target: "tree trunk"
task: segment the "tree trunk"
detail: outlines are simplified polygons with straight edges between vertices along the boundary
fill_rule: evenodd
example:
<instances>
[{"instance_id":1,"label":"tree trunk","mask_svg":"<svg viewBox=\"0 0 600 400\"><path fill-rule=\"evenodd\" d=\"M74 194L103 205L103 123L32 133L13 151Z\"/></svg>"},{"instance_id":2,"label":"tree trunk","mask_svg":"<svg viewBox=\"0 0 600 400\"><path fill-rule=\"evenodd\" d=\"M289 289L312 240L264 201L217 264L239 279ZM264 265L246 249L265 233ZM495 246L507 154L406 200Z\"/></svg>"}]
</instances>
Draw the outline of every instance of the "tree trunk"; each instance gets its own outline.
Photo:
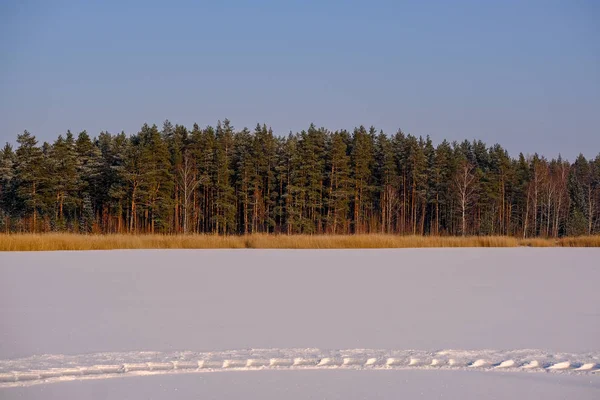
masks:
<instances>
[{"instance_id":1,"label":"tree trunk","mask_svg":"<svg viewBox=\"0 0 600 400\"><path fill-rule=\"evenodd\" d=\"M526 238L528 225L529 208L529 204L530 196L529 194L530 190L528 187L527 193L526 208L524 223L523 232L523 238Z\"/></svg>"},{"instance_id":2,"label":"tree trunk","mask_svg":"<svg viewBox=\"0 0 600 400\"><path fill-rule=\"evenodd\" d=\"M32 190L33 210L33 230L34 234L36 231L37 225L36 227L37 219L37 207L35 199L36 191L36 186L35 181L32 185Z\"/></svg>"}]
</instances>

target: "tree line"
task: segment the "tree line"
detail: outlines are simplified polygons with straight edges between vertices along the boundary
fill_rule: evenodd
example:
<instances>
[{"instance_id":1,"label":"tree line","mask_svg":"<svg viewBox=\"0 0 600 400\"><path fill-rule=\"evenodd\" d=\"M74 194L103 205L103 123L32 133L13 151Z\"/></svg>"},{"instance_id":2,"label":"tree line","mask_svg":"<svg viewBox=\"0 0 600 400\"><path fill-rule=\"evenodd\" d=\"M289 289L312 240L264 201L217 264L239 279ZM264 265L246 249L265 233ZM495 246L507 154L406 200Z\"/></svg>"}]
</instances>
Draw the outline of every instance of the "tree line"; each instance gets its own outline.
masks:
<instances>
[{"instance_id":1,"label":"tree line","mask_svg":"<svg viewBox=\"0 0 600 400\"><path fill-rule=\"evenodd\" d=\"M265 125L258 124L252 132L246 128L236 131L227 119L215 126L186 128L166 121L161 128L144 124L135 135L101 133L93 139L84 131L75 136L69 130L53 142L39 145L35 137L26 131L18 136L16 148L7 143L0 153L0 230L4 232L160 233L248 234L252 233L315 234L385 233L427 235L509 235L523 237L551 237L600 233L600 155L588 161L582 154L572 163L560 158L549 160L537 154L513 158L498 144L489 147L481 141L442 142L435 146L429 138L418 137L399 131L392 136L361 126L351 132L343 130L333 132L313 125L299 133L277 136Z\"/></svg>"}]
</instances>

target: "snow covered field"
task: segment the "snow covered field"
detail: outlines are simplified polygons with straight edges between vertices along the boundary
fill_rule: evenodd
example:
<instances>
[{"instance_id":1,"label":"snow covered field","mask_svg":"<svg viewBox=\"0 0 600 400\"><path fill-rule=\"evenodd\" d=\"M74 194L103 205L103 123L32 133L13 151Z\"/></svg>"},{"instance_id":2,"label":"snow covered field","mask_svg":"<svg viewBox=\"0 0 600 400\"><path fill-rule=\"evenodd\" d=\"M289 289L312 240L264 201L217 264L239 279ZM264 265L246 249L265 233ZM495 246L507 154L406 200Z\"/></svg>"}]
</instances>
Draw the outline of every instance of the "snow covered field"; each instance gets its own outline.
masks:
<instances>
[{"instance_id":1,"label":"snow covered field","mask_svg":"<svg viewBox=\"0 0 600 400\"><path fill-rule=\"evenodd\" d=\"M479 249L325 250L168 250L85 252L0 253L0 398L188 398L201 395L207 398L238 398L244 393L253 393L252 398L346 398L418 396L425 398L501 398L529 396L551 398L600 398L600 304L597 297L600 278L600 249L533 248Z\"/></svg>"}]
</instances>

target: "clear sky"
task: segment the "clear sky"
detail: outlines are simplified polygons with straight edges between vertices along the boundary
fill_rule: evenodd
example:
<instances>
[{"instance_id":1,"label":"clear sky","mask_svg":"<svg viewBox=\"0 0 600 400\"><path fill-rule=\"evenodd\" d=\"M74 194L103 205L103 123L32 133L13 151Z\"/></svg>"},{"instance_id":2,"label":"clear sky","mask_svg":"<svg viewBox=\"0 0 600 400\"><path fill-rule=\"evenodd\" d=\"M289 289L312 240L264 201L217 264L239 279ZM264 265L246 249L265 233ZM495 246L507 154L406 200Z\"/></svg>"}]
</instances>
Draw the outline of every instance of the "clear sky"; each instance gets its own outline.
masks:
<instances>
[{"instance_id":1,"label":"clear sky","mask_svg":"<svg viewBox=\"0 0 600 400\"><path fill-rule=\"evenodd\" d=\"M478 138L490 144L500 142L515 156L519 151L572 158L580 152L591 158L600 152L600 2L595 0L411 1L240 1L66 1L0 0L0 142L13 141L25 128L42 140L51 140L68 129L97 135L100 131L136 133L144 122L161 124L165 119L191 127L194 122L204 126L229 117L236 129L265 122L279 134L305 129L311 122L335 130L364 124L392 133L399 128L414 135L430 135L434 141Z\"/></svg>"}]
</instances>

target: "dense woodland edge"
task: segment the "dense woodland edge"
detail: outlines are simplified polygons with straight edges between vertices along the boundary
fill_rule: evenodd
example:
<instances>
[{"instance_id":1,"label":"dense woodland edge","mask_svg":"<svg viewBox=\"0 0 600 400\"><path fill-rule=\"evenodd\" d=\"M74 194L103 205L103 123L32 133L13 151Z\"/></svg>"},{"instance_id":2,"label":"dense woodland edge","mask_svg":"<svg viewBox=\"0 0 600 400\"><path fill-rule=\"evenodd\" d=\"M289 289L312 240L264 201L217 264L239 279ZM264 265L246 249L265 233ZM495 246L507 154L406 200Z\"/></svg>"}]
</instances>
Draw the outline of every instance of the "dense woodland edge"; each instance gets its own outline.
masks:
<instances>
[{"instance_id":1,"label":"dense woodland edge","mask_svg":"<svg viewBox=\"0 0 600 400\"><path fill-rule=\"evenodd\" d=\"M236 131L227 119L213 127L200 128L196 123L191 129L165 121L162 128L146 124L134 135L101 133L93 139L85 130L76 136L69 131L52 142L39 145L34 135L26 131L18 136L16 148L7 143L0 152L0 231L8 233L46 232L101 233L203 233L224 235L263 233L290 234L357 234L374 233L424 235L505 235L519 237L555 237L600 234L600 154L590 161L580 154L572 164L560 158L549 160L537 154L513 158L498 144L489 147L481 141L442 142L435 146L430 139L398 132L392 136L361 126L350 132L344 130L332 132L312 125L305 131L277 137L265 124Z\"/></svg>"}]
</instances>

